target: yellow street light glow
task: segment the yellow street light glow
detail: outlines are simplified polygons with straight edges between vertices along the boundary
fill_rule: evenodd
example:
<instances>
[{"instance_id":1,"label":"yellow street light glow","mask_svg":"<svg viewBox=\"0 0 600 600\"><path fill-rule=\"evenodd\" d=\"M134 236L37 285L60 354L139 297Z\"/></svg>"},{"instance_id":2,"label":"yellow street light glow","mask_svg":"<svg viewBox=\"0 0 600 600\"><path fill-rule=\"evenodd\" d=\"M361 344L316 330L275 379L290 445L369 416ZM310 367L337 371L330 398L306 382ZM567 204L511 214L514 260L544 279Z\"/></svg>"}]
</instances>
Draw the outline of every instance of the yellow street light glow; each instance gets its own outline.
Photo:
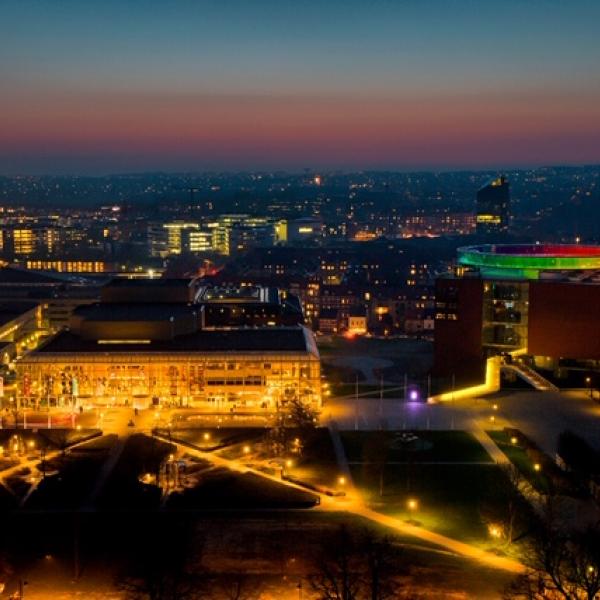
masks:
<instances>
[{"instance_id":1,"label":"yellow street light glow","mask_svg":"<svg viewBox=\"0 0 600 600\"><path fill-rule=\"evenodd\" d=\"M286 467L291 468L293 465L293 461L291 459L287 459L285 463Z\"/></svg>"},{"instance_id":2,"label":"yellow street light glow","mask_svg":"<svg viewBox=\"0 0 600 600\"><path fill-rule=\"evenodd\" d=\"M493 538L497 538L501 537L501 530L499 526L491 524L488 528L489 533Z\"/></svg>"},{"instance_id":3,"label":"yellow street light glow","mask_svg":"<svg viewBox=\"0 0 600 600\"><path fill-rule=\"evenodd\" d=\"M248 454L250 451L250 447L247 445L246 444L243 448L243 452L246 454Z\"/></svg>"},{"instance_id":4,"label":"yellow street light glow","mask_svg":"<svg viewBox=\"0 0 600 600\"><path fill-rule=\"evenodd\" d=\"M338 480L339 485L343 485L342 486L346 484L346 478L344 476L340 476L338 479Z\"/></svg>"},{"instance_id":5,"label":"yellow street light glow","mask_svg":"<svg viewBox=\"0 0 600 600\"><path fill-rule=\"evenodd\" d=\"M173 453L172 455L171 453L169 456L169 461L173 461L174 457Z\"/></svg>"},{"instance_id":6,"label":"yellow street light glow","mask_svg":"<svg viewBox=\"0 0 600 600\"><path fill-rule=\"evenodd\" d=\"M493 422L495 421L495 416L493 415L491 416L490 417L490 421Z\"/></svg>"},{"instance_id":7,"label":"yellow street light glow","mask_svg":"<svg viewBox=\"0 0 600 600\"><path fill-rule=\"evenodd\" d=\"M516 445L518 441L518 439L517 438L513 436L510 441L511 441L511 444Z\"/></svg>"},{"instance_id":8,"label":"yellow street light glow","mask_svg":"<svg viewBox=\"0 0 600 600\"><path fill-rule=\"evenodd\" d=\"M203 437L206 441L210 439L210 433L206 432L208 433L204 433Z\"/></svg>"},{"instance_id":9,"label":"yellow street light glow","mask_svg":"<svg viewBox=\"0 0 600 600\"><path fill-rule=\"evenodd\" d=\"M541 470L541 465L539 463L535 463L534 465L534 469L537 473L538 472Z\"/></svg>"},{"instance_id":10,"label":"yellow street light glow","mask_svg":"<svg viewBox=\"0 0 600 600\"><path fill-rule=\"evenodd\" d=\"M498 410L498 405L496 404L493 405L493 410L496 410L494 411Z\"/></svg>"},{"instance_id":11,"label":"yellow street light glow","mask_svg":"<svg viewBox=\"0 0 600 600\"><path fill-rule=\"evenodd\" d=\"M418 507L418 502L416 499L412 499L412 498L407 501L407 506L410 511L415 511Z\"/></svg>"},{"instance_id":12,"label":"yellow street light glow","mask_svg":"<svg viewBox=\"0 0 600 600\"><path fill-rule=\"evenodd\" d=\"M35 441L31 440L28 443L28 445L30 448L34 448L35 446Z\"/></svg>"}]
</instances>

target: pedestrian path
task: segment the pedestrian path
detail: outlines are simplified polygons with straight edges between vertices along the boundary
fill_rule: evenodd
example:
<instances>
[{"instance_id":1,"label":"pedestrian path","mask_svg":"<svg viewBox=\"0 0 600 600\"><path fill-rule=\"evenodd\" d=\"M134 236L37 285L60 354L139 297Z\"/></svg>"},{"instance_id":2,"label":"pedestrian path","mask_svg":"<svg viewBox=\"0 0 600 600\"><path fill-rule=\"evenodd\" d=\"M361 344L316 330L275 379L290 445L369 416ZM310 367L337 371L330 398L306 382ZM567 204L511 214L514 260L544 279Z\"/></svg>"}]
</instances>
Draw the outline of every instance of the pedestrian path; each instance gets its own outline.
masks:
<instances>
[{"instance_id":1,"label":"pedestrian path","mask_svg":"<svg viewBox=\"0 0 600 600\"><path fill-rule=\"evenodd\" d=\"M500 449L476 419L472 419L471 422L470 432L484 448L488 453L496 464L508 464L509 460L505 454Z\"/></svg>"},{"instance_id":2,"label":"pedestrian path","mask_svg":"<svg viewBox=\"0 0 600 600\"><path fill-rule=\"evenodd\" d=\"M465 557L476 560L491 567L509 571L513 573L522 573L526 569L522 564L515 560L499 556L473 545L462 542L437 533L424 528L376 511L368 507L356 492L340 497L329 497L310 489L309 491L319 498L320 502L317 509L329 512L345 513L360 517L383 526L403 535L412 536L439 546ZM195 455L215 465L225 467L231 470L244 473L251 473L279 484L306 491L301 485L269 474L249 466L238 460L234 460L179 444L175 440L170 440L173 444L186 453ZM345 453L340 464L340 469L345 461Z\"/></svg>"}]
</instances>

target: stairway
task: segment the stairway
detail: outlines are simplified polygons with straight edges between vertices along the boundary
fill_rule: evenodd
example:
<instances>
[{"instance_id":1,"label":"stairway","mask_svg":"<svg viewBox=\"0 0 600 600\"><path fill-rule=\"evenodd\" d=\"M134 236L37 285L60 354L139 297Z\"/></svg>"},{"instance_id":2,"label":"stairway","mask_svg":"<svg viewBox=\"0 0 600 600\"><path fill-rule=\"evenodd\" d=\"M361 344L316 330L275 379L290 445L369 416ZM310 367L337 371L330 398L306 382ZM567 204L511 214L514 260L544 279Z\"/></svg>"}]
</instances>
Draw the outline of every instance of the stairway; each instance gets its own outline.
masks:
<instances>
[{"instance_id":1,"label":"stairway","mask_svg":"<svg viewBox=\"0 0 600 600\"><path fill-rule=\"evenodd\" d=\"M559 391L559 388L543 377L536 371L530 367L522 363L502 364L502 369L506 371L511 371L535 388L540 391Z\"/></svg>"}]
</instances>

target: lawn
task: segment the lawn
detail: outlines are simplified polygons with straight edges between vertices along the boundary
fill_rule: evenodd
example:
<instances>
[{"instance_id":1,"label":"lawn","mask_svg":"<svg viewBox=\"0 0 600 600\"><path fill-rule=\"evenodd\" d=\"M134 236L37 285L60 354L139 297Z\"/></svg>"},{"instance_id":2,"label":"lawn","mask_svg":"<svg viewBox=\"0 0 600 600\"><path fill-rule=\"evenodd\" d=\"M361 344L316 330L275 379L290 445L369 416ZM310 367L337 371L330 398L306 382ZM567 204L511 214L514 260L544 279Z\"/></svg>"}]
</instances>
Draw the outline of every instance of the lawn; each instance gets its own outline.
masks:
<instances>
[{"instance_id":1,"label":"lawn","mask_svg":"<svg viewBox=\"0 0 600 600\"><path fill-rule=\"evenodd\" d=\"M338 487L338 482L341 472L336 457L329 430L325 428L318 428L311 433L309 440L305 442L300 456L292 454L292 466L286 469L287 474L295 480L303 481L321 488L334 489Z\"/></svg>"},{"instance_id":2,"label":"lawn","mask_svg":"<svg viewBox=\"0 0 600 600\"><path fill-rule=\"evenodd\" d=\"M452 537L493 547L499 544L489 536L489 524L506 520L509 493L512 489L501 468L494 463L485 450L470 433L462 431L387 432L340 432L354 482L369 503L376 509L403 519L416 521L428 528ZM418 440L406 441L409 434L414 434ZM413 500L417 503L410 509L408 500ZM522 518L521 527L526 528L526 520ZM527 510L521 506L524 515Z\"/></svg>"},{"instance_id":3,"label":"lawn","mask_svg":"<svg viewBox=\"0 0 600 600\"><path fill-rule=\"evenodd\" d=\"M99 499L99 503L103 508L118 509L134 509L138 510L159 508L161 492L156 486L143 484L139 481L139 477L145 473L157 473L160 464L170 453L174 452L175 447L152 437L141 434L135 434L128 438L121 455L111 474L108 478Z\"/></svg>"},{"instance_id":4,"label":"lawn","mask_svg":"<svg viewBox=\"0 0 600 600\"><path fill-rule=\"evenodd\" d=\"M418 463L431 462L493 462L482 445L469 433L464 431L418 431L411 432L404 431L400 432L386 431L373 432L353 431L342 431L340 435L345 449L347 460L351 462L380 462L384 460L391 462L414 462ZM404 442L402 436L407 434L413 434L419 439L413 442Z\"/></svg>"},{"instance_id":5,"label":"lawn","mask_svg":"<svg viewBox=\"0 0 600 600\"><path fill-rule=\"evenodd\" d=\"M317 499L315 495L264 479L257 475L250 473L242 474L218 467L203 474L199 485L180 493L174 493L169 498L167 507L173 509L213 509L226 510L304 508L310 508L315 505Z\"/></svg>"},{"instance_id":6,"label":"lawn","mask_svg":"<svg viewBox=\"0 0 600 600\"><path fill-rule=\"evenodd\" d=\"M79 508L85 502L93 488L96 479L112 445L116 440L116 436L111 435L97 438L79 447L71 453L46 461L46 471L59 471L56 475L48 476L44 478L26 502L25 507L32 509L68 509Z\"/></svg>"},{"instance_id":7,"label":"lawn","mask_svg":"<svg viewBox=\"0 0 600 600\"><path fill-rule=\"evenodd\" d=\"M549 479L543 471L537 472L534 467L534 462L528 455L524 447L518 444L513 444L509 435L505 430L489 430L488 434L530 484L540 493L548 493L550 486Z\"/></svg>"},{"instance_id":8,"label":"lawn","mask_svg":"<svg viewBox=\"0 0 600 600\"><path fill-rule=\"evenodd\" d=\"M498 545L490 536L488 530L489 523L496 520L500 522L506 519L507 509L502 499L509 484L501 468L494 464L485 465L475 464L436 465L415 463L411 465L387 465L383 475L383 496L380 496L381 468L374 465L352 465L351 470L354 482L371 505L378 510L405 520L413 520L434 531L468 542L483 544L492 548ZM527 529L526 506L521 506L522 516L517 529L521 533ZM415 510L409 510L409 499L417 502Z\"/></svg>"}]
</instances>

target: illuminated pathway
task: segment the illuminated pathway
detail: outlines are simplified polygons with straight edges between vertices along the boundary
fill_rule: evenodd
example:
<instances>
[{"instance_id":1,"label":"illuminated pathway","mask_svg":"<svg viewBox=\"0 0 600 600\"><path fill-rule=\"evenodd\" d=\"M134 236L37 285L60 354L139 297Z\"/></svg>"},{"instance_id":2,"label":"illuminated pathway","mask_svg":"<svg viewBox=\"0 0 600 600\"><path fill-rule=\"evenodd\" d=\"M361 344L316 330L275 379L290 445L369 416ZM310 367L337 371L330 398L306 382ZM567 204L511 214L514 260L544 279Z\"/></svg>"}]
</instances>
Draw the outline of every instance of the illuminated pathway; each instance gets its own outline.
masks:
<instances>
[{"instance_id":1,"label":"illuminated pathway","mask_svg":"<svg viewBox=\"0 0 600 600\"><path fill-rule=\"evenodd\" d=\"M309 490L299 485L250 467L237 460L233 460L196 449L161 436L156 436L167 442L171 443L187 453L191 453L217 466L221 466L237 472L248 473L303 491L307 491L319 497L320 503L318 510L323 510L333 512L345 512L368 520L388 528L400 534L411 536L445 548L455 553L480 562L488 566L516 573L523 573L525 568L522 564L514 560L498 556L475 546L444 536L434 532L373 510L367 507L355 491L344 497L331 497Z\"/></svg>"},{"instance_id":2,"label":"illuminated pathway","mask_svg":"<svg viewBox=\"0 0 600 600\"><path fill-rule=\"evenodd\" d=\"M475 546L448 537L373 510L358 501L355 506L345 508L346 512L357 515L402 534L412 536L424 541L438 545L456 553L483 563L488 566L509 571L515 573L521 573L525 571L525 567L520 563L514 560L498 556Z\"/></svg>"}]
</instances>

